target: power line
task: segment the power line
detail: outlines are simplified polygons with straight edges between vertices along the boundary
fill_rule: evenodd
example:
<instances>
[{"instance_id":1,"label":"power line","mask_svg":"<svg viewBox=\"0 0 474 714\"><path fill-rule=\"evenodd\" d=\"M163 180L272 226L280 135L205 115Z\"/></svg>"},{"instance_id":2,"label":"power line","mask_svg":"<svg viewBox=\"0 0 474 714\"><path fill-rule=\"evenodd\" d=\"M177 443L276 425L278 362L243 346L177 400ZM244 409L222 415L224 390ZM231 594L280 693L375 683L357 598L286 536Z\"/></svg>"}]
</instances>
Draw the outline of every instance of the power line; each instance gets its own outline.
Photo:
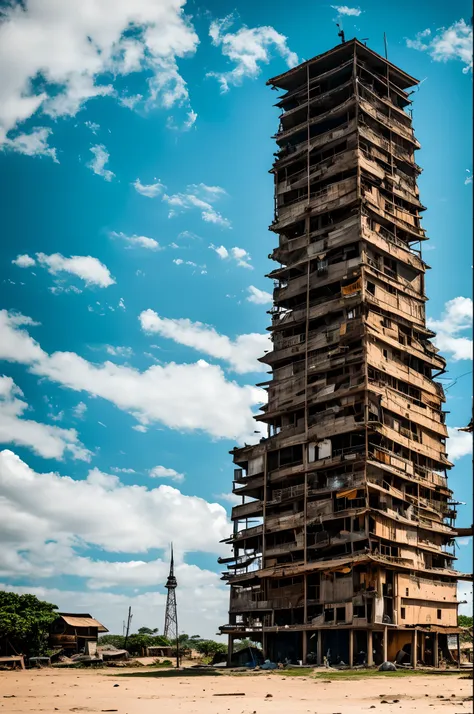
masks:
<instances>
[{"instance_id":1,"label":"power line","mask_svg":"<svg viewBox=\"0 0 474 714\"><path fill-rule=\"evenodd\" d=\"M453 379L455 380L451 383L451 384L446 387L444 391L447 391L458 382L461 378L470 374L472 374L473 370L471 370L467 372Z\"/></svg>"}]
</instances>

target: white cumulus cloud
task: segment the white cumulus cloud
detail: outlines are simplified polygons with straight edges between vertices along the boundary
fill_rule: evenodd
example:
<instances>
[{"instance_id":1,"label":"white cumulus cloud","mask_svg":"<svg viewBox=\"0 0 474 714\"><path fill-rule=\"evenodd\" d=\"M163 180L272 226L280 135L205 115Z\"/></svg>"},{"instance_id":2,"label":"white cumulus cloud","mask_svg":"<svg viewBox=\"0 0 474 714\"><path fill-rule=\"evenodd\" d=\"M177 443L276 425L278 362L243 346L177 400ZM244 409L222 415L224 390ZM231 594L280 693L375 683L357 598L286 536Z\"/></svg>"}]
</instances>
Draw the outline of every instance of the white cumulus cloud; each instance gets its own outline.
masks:
<instances>
[{"instance_id":1,"label":"white cumulus cloud","mask_svg":"<svg viewBox=\"0 0 474 714\"><path fill-rule=\"evenodd\" d=\"M188 630L194 627L195 617L199 616L201 636L211 636L219 623L225 621L229 593L219 579L219 575L186 562L187 553L227 554L228 549L218 542L230 534L231 528L224 507L195 496L185 496L176 488L164 484L153 488L122 484L118 476L91 469L85 479L77 480L55 472L37 472L10 450L5 450L0 453L0 541L9 545L0 551L0 573L3 578L28 578L36 583L23 588L1 583L1 589L19 592L30 592L67 610L72 601L81 610L90 611L113 632L120 632L125 602L133 607L135 628L149 623L151 602L154 612L160 613L157 624L161 629L166 595L158 590L166 581L169 565L169 541L173 540L175 552L175 570L180 589L180 623ZM67 574L78 580L77 591L64 591L51 587L51 578ZM110 588L149 588L147 593L134 596L112 593ZM150 559L146 554L155 547L162 551L163 557ZM91 548L108 555L91 557Z\"/></svg>"},{"instance_id":2,"label":"white cumulus cloud","mask_svg":"<svg viewBox=\"0 0 474 714\"><path fill-rule=\"evenodd\" d=\"M455 461L472 453L473 443L472 434L465 432L461 432L458 427L448 427L448 435L447 446L448 456L451 461Z\"/></svg>"},{"instance_id":3,"label":"white cumulus cloud","mask_svg":"<svg viewBox=\"0 0 474 714\"><path fill-rule=\"evenodd\" d=\"M49 156L55 163L59 163L55 148L49 146L48 139L52 131L50 128L42 127L33 128L30 133L17 133L15 137L11 138L5 138L3 142L3 148L8 149L29 156ZM0 126L0 145L2 145L1 124ZM0 27L0 37L1 35L1 25ZM1 87L0 89L0 97L1 95Z\"/></svg>"},{"instance_id":4,"label":"white cumulus cloud","mask_svg":"<svg viewBox=\"0 0 474 714\"><path fill-rule=\"evenodd\" d=\"M436 61L446 62L450 60L456 60L461 62L464 66L462 71L465 73L472 72L473 64L473 30L472 25L468 25L463 19L455 22L447 28L440 28L434 33L428 28L420 32L416 35L414 40L410 39L406 39L407 47L418 50L428 52L432 59Z\"/></svg>"},{"instance_id":5,"label":"white cumulus cloud","mask_svg":"<svg viewBox=\"0 0 474 714\"><path fill-rule=\"evenodd\" d=\"M10 450L0 451L0 484L3 498L0 504L0 522L4 535L33 543L50 540L53 534L56 542L75 547L74 538L81 538L86 543L110 552L143 553L156 548L167 548L171 539L179 552L197 551L214 553L222 551L219 541L228 535L229 525L224 507L216 503L209 503L200 497L183 495L175 488L164 484L152 489L142 486L122 484L117 476L103 473L96 469L91 470L86 480L77 480L55 473L37 473ZM74 504L74 514L71 518L70 504ZM15 514L22 514L22 518L14 519Z\"/></svg>"},{"instance_id":6,"label":"white cumulus cloud","mask_svg":"<svg viewBox=\"0 0 474 714\"><path fill-rule=\"evenodd\" d=\"M90 150L94 157L87 165L95 174L100 176L109 182L114 178L115 174L110 170L105 168L105 167L109 160L110 156L104 145L96 145L90 148Z\"/></svg>"},{"instance_id":7,"label":"white cumulus cloud","mask_svg":"<svg viewBox=\"0 0 474 714\"><path fill-rule=\"evenodd\" d=\"M441 352L448 355L453 361L466 360L472 360L473 356L473 344L472 337L466 337L462 333L468 332L472 333L473 317L473 304L472 299L459 296L449 301L445 305L444 310L439 320L427 318L427 326L437 333L434 342Z\"/></svg>"},{"instance_id":8,"label":"white cumulus cloud","mask_svg":"<svg viewBox=\"0 0 474 714\"><path fill-rule=\"evenodd\" d=\"M330 6L337 11L339 15L344 16L350 16L359 17L363 11L359 8L354 8L346 5L340 6L334 6Z\"/></svg>"},{"instance_id":9,"label":"white cumulus cloud","mask_svg":"<svg viewBox=\"0 0 474 714\"><path fill-rule=\"evenodd\" d=\"M174 469L158 465L149 470L149 476L153 478L170 478L168 479L178 482L182 482L186 476L183 474L178 472Z\"/></svg>"},{"instance_id":10,"label":"white cumulus cloud","mask_svg":"<svg viewBox=\"0 0 474 714\"><path fill-rule=\"evenodd\" d=\"M286 37L278 32L272 26L263 26L252 28L244 26L234 33L228 31L235 21L235 17L231 14L222 19L213 21L210 26L209 33L214 45L221 48L222 54L235 66L231 70L224 72L209 72L207 76L217 78L223 93L229 91L230 85L239 86L245 77L256 78L260 73L260 64L269 64L271 57L271 50L275 50L285 61L288 67L295 67L298 63L298 56L289 49Z\"/></svg>"},{"instance_id":11,"label":"white cumulus cloud","mask_svg":"<svg viewBox=\"0 0 474 714\"><path fill-rule=\"evenodd\" d=\"M87 410L87 405L83 402L81 401L75 406L73 410L73 414L76 418L81 419L83 418Z\"/></svg>"},{"instance_id":12,"label":"white cumulus cloud","mask_svg":"<svg viewBox=\"0 0 474 714\"><path fill-rule=\"evenodd\" d=\"M214 496L217 500L226 502L232 505L240 505L242 502L242 497L236 494L232 493L221 493Z\"/></svg>"},{"instance_id":13,"label":"white cumulus cloud","mask_svg":"<svg viewBox=\"0 0 474 714\"><path fill-rule=\"evenodd\" d=\"M95 285L105 288L115 283L115 281L107 267L96 258L91 256L72 256L68 258L58 253L47 255L43 253L37 253L36 257L39 265L46 268L50 274L67 273L77 276L85 282L86 286Z\"/></svg>"},{"instance_id":14,"label":"white cumulus cloud","mask_svg":"<svg viewBox=\"0 0 474 714\"><path fill-rule=\"evenodd\" d=\"M110 82L117 80L123 88L124 79L133 73L143 71L147 73L147 102L168 108L176 104L189 105L187 86L178 70L178 60L195 53L199 40L189 19L184 13L185 0L162 0L155 2L142 0L83 0L79 2L29 0L24 3L9 3L3 8L0 29L0 63L9 70L4 75L0 88L0 144L5 142L9 132L37 113L42 112L55 117L75 115L90 98L107 95L121 100L119 93ZM123 95L127 96L126 86Z\"/></svg>"},{"instance_id":15,"label":"white cumulus cloud","mask_svg":"<svg viewBox=\"0 0 474 714\"><path fill-rule=\"evenodd\" d=\"M26 254L21 254L23 255L18 255L16 259L12 260L12 263L20 267L26 268L31 267L36 265L36 261L33 258Z\"/></svg>"},{"instance_id":16,"label":"white cumulus cloud","mask_svg":"<svg viewBox=\"0 0 474 714\"><path fill-rule=\"evenodd\" d=\"M97 364L90 362L74 352L58 352L48 355L24 328L32 325L32 319L0 310L0 359L27 364L31 372L76 391L103 398L137 418L139 430L145 431L150 424L158 422L170 428L185 431L204 431L214 437L232 439L240 442L251 439L255 428L253 409L265 401L265 391L249 385L241 386L235 382L227 380L221 368L201 360L191 364L177 364L173 362L161 365L154 365L143 371L124 365L118 365L109 361ZM250 336L248 349L256 351L254 341ZM251 359L246 355L242 359Z\"/></svg>"},{"instance_id":17,"label":"white cumulus cloud","mask_svg":"<svg viewBox=\"0 0 474 714\"><path fill-rule=\"evenodd\" d=\"M256 361L270 345L269 336L256 333L240 335L232 341L228 336L219 334L214 327L198 322L193 322L186 318L172 319L160 317L154 310L148 309L140 314L139 318L143 331L152 334L159 334L176 342L193 348L204 354L226 362L238 373L263 371L267 368Z\"/></svg>"},{"instance_id":18,"label":"white cumulus cloud","mask_svg":"<svg viewBox=\"0 0 474 714\"><path fill-rule=\"evenodd\" d=\"M265 291L259 289L252 285L247 288L249 294L246 300L252 303L257 304L271 304L273 299L271 294Z\"/></svg>"},{"instance_id":19,"label":"white cumulus cloud","mask_svg":"<svg viewBox=\"0 0 474 714\"><path fill-rule=\"evenodd\" d=\"M229 250L222 245L217 247L212 244L210 244L209 248L215 251L220 258L224 260L232 260L236 262L237 266L253 270L253 267L250 263L251 257L245 249L238 247L233 247Z\"/></svg>"},{"instance_id":20,"label":"white cumulus cloud","mask_svg":"<svg viewBox=\"0 0 474 714\"><path fill-rule=\"evenodd\" d=\"M158 179L154 179L156 182L152 184L142 184L138 177L132 184L137 192L140 194L150 198L153 198L161 194L165 188L164 184L162 184Z\"/></svg>"},{"instance_id":21,"label":"white cumulus cloud","mask_svg":"<svg viewBox=\"0 0 474 714\"><path fill-rule=\"evenodd\" d=\"M44 458L63 459L66 453L76 459L90 461L91 453L81 445L76 429L66 429L24 418L24 413L28 408L28 404L21 399L23 393L9 376L0 376L0 444L14 444L30 448L37 454Z\"/></svg>"},{"instance_id":22,"label":"white cumulus cloud","mask_svg":"<svg viewBox=\"0 0 474 714\"><path fill-rule=\"evenodd\" d=\"M127 243L129 247L135 246L155 251L160 250L161 246L160 246L159 242L152 238L145 236L136 236L138 235L128 236L121 232L116 232L114 231L110 233L110 237L120 239Z\"/></svg>"},{"instance_id":23,"label":"white cumulus cloud","mask_svg":"<svg viewBox=\"0 0 474 714\"><path fill-rule=\"evenodd\" d=\"M217 211L212 204L219 200L222 197L227 195L225 190L218 186L209 186L203 183L188 185L184 193L169 194L164 194L162 198L169 206L170 210L168 216L171 218L184 211L195 209L201 210L201 219L208 223L213 223L225 228L231 228L231 222Z\"/></svg>"}]
</instances>

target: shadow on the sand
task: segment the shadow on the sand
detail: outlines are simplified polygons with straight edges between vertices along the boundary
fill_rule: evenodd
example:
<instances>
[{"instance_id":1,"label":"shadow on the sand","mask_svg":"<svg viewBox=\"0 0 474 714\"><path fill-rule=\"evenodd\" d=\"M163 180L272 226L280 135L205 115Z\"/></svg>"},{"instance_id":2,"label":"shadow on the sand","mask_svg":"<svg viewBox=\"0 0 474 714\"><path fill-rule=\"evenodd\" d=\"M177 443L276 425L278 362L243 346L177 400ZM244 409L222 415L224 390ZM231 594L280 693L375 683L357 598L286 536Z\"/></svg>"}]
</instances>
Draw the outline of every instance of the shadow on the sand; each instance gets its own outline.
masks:
<instances>
[{"instance_id":1,"label":"shadow on the sand","mask_svg":"<svg viewBox=\"0 0 474 714\"><path fill-rule=\"evenodd\" d=\"M183 669L176 669L156 670L133 672L128 673L123 671L122 673L111 675L117 677L130 677L134 678L141 677L166 678L181 677L179 678L206 676L223 676L220 671L209 669L199 669L185 668Z\"/></svg>"}]
</instances>

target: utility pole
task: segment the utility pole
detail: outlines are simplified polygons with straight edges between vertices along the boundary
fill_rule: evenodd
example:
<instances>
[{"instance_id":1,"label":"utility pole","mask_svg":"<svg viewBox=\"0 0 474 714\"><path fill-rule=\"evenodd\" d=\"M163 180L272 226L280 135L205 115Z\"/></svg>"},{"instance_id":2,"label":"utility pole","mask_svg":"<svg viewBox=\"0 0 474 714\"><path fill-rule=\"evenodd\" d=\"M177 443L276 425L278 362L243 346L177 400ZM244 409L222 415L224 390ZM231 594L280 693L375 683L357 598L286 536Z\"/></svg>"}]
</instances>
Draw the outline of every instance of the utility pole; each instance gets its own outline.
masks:
<instances>
[{"instance_id":1,"label":"utility pole","mask_svg":"<svg viewBox=\"0 0 474 714\"><path fill-rule=\"evenodd\" d=\"M174 564L173 547L171 543L171 555L169 575L165 586L168 590L165 615L164 636L170 640L176 642L176 667L179 668L179 638L177 612L176 595L177 581L174 572Z\"/></svg>"},{"instance_id":2,"label":"utility pole","mask_svg":"<svg viewBox=\"0 0 474 714\"><path fill-rule=\"evenodd\" d=\"M132 619L131 606L129 608L127 622L125 632L124 649L127 649L128 639L130 631L130 627Z\"/></svg>"}]
</instances>

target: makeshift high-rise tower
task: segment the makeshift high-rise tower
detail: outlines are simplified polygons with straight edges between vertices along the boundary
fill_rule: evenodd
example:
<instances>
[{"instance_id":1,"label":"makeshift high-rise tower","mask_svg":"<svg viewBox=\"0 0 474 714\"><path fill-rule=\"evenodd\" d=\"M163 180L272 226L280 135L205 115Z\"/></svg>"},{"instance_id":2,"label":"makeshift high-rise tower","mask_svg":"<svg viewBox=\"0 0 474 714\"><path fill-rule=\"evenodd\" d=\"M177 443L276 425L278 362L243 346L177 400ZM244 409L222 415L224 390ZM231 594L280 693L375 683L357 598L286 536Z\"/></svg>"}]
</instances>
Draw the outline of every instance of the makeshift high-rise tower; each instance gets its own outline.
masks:
<instances>
[{"instance_id":1,"label":"makeshift high-rise tower","mask_svg":"<svg viewBox=\"0 0 474 714\"><path fill-rule=\"evenodd\" d=\"M176 595L177 581L174 572L174 563L173 548L171 544L171 552L170 569L167 581L165 586L168 592L167 595L164 630L164 637L173 642L178 642L178 625L177 612Z\"/></svg>"},{"instance_id":2,"label":"makeshift high-rise tower","mask_svg":"<svg viewBox=\"0 0 474 714\"><path fill-rule=\"evenodd\" d=\"M414 151L420 146L413 133L408 89L419 82L356 40L351 40L267 82L285 92L276 105L282 109L273 171L275 182L275 218L270 228L280 240L270 257L281 265L269 275L275 280L271 327L273 350L260 360L271 369L271 380L261 385L268 390L268 404L256 419L268 425L268 437L255 446L234 449L234 493L242 496L242 504L232 508L234 557L221 559L229 570L222 577L231 583L229 624L219 628L229 635L229 653L234 639L261 640L265 657L319 662L329 653L330 662L358 663L391 660L405 647L414 666L420 661L437 666L440 650L448 660L453 640L458 643L456 582L462 575L452 568L455 509L447 483L446 430L443 388L434 378L444 372L446 363L430 341L435 334L426 327L424 282L427 266L422 257L423 230Z\"/></svg>"}]
</instances>

